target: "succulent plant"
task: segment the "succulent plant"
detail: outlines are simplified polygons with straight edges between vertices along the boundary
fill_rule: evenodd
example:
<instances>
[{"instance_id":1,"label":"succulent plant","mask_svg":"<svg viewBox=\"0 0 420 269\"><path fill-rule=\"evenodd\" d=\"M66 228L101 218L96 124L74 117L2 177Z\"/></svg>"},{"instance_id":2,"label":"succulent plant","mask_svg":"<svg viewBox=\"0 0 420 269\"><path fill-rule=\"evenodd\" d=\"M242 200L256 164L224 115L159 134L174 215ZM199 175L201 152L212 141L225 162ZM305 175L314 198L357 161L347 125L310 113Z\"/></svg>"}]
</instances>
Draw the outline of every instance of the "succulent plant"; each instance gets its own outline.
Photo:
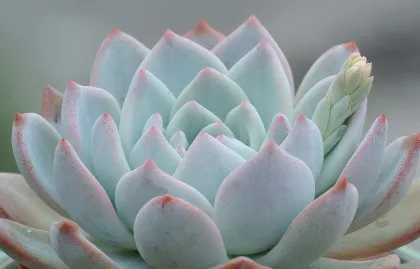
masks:
<instances>
[{"instance_id":1,"label":"succulent plant","mask_svg":"<svg viewBox=\"0 0 420 269\"><path fill-rule=\"evenodd\" d=\"M388 252L417 238L420 219L416 206L419 201L420 182L413 181L420 148L420 134L412 134L387 143L387 119L381 114L363 136L368 96L372 86L371 65L359 52L354 42L338 45L325 52L309 69L296 94L291 69L282 51L261 23L253 16L227 36L218 33L203 21L183 37L168 30L151 50L126 33L114 29L106 38L95 57L89 87L69 81L63 94L50 86L45 87L41 115L34 113L16 114L12 134L13 152L21 174L2 174L0 184L0 247L3 251L4 268L54 268L58 269L71 268L204 268L400 268L400 257ZM402 267L415 269L416 263Z\"/></svg>"}]
</instances>

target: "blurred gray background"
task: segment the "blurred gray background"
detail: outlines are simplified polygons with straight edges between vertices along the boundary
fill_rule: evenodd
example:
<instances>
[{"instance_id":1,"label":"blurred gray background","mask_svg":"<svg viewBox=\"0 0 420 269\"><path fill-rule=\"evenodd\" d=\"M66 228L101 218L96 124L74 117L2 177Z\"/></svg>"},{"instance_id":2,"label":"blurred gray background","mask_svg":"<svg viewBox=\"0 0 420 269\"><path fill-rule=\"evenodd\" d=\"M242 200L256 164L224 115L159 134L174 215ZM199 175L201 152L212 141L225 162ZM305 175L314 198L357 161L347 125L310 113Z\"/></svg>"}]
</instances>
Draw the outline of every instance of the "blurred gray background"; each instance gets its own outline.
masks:
<instances>
[{"instance_id":1,"label":"blurred gray background","mask_svg":"<svg viewBox=\"0 0 420 269\"><path fill-rule=\"evenodd\" d=\"M0 163L0 171L16 171L11 151L10 140L12 120L15 112L40 111L43 86L48 83L61 90L69 78L86 85L94 56L102 41L112 27L117 27L141 40L145 45L152 47L168 27L181 35L203 18L221 32L228 34L252 14L256 15L276 39L288 58L294 71L297 83L315 59L331 46L352 40L356 41L363 55L373 62L373 72L376 78L369 102L367 127L382 111L386 114L390 124L389 140L411 133L420 131L420 0L385 0L371 1L361 0L343 1L313 0L303 1L281 0L262 1L240 0L205 0L168 0L164 1L136 0L117 1L107 0L54 0L11 1L0 0Z\"/></svg>"}]
</instances>

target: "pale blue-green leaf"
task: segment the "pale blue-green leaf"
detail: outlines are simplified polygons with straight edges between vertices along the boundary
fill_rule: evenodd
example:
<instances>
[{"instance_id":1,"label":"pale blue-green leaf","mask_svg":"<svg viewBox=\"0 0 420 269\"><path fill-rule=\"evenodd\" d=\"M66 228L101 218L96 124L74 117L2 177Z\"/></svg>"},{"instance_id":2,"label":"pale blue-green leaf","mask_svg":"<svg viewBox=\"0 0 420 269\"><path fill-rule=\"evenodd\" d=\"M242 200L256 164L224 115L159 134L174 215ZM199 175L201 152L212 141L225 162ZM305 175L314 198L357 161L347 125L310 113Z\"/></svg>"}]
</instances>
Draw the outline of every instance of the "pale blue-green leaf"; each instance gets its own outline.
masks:
<instances>
[{"instance_id":1,"label":"pale blue-green leaf","mask_svg":"<svg viewBox=\"0 0 420 269\"><path fill-rule=\"evenodd\" d=\"M73 220L77 222L85 231L99 240L111 245L131 249L135 248L133 236L127 231L119 219L111 201L104 189L93 175L89 171L79 158L69 142L63 139L58 145L55 153L54 166L54 179L60 201Z\"/></svg>"},{"instance_id":2,"label":"pale blue-green leaf","mask_svg":"<svg viewBox=\"0 0 420 269\"><path fill-rule=\"evenodd\" d=\"M316 196L320 195L333 185L338 179L343 169L352 155L359 145L362 136L366 115L367 99L354 114L350 118L348 123L346 132L336 146L325 156L323 166L320 175L317 180L315 185L316 189Z\"/></svg>"},{"instance_id":3,"label":"pale blue-green leaf","mask_svg":"<svg viewBox=\"0 0 420 269\"><path fill-rule=\"evenodd\" d=\"M126 159L122 146L117 126L111 116L107 112L103 116L99 117L93 126L92 131L91 152L96 175L99 182L105 190L111 201L114 203L115 197L115 189L120 178L125 174L131 170Z\"/></svg>"},{"instance_id":4,"label":"pale blue-green leaf","mask_svg":"<svg viewBox=\"0 0 420 269\"><path fill-rule=\"evenodd\" d=\"M266 135L265 127L258 113L254 107L248 102L244 101L238 106L230 111L227 116L225 120L225 124L229 127L235 136L237 138L253 149L256 150L260 149Z\"/></svg>"},{"instance_id":5,"label":"pale blue-green leaf","mask_svg":"<svg viewBox=\"0 0 420 269\"><path fill-rule=\"evenodd\" d=\"M312 117L312 121L317 125L322 135L324 134L328 126L328 122L330 117L331 103L328 95L327 95L318 103L316 107Z\"/></svg>"},{"instance_id":6,"label":"pale blue-green leaf","mask_svg":"<svg viewBox=\"0 0 420 269\"><path fill-rule=\"evenodd\" d=\"M13 125L12 134L12 147L14 156L18 169L28 184L43 201L53 209L62 215L67 216L65 210L60 206L58 194L55 188L53 174L53 166L55 149L61 138L55 129L44 119L40 115L33 113L28 113L22 114L16 113Z\"/></svg>"},{"instance_id":7,"label":"pale blue-green leaf","mask_svg":"<svg viewBox=\"0 0 420 269\"><path fill-rule=\"evenodd\" d=\"M261 23L255 16L250 16L250 18L246 21L223 40L212 49L216 56L220 58L229 69L259 43L265 41L272 46L276 53L286 74L291 94L294 94L294 85L292 72L289 64L284 54L274 39Z\"/></svg>"},{"instance_id":8,"label":"pale blue-green leaf","mask_svg":"<svg viewBox=\"0 0 420 269\"><path fill-rule=\"evenodd\" d=\"M385 151L383 161L380 170L378 178L374 183L367 201L359 209L353 222L349 229L348 233L355 231L375 221L381 217L394 207L405 195L408 191L414 179L418 162L420 150L420 133L416 133L409 136L402 137L396 140L387 147Z\"/></svg>"},{"instance_id":9,"label":"pale blue-green leaf","mask_svg":"<svg viewBox=\"0 0 420 269\"><path fill-rule=\"evenodd\" d=\"M63 94L54 88L50 85L46 85L43 92L42 103L42 112L41 114L59 133L61 124L61 112L62 108Z\"/></svg>"},{"instance_id":10,"label":"pale blue-green leaf","mask_svg":"<svg viewBox=\"0 0 420 269\"><path fill-rule=\"evenodd\" d=\"M308 119L302 114L296 119L293 128L289 134L284 140L281 144L280 147L293 156L301 160L308 166L312 173L315 180L317 179L322 168L324 157L324 145L322 139L321 134L317 126L312 121Z\"/></svg>"},{"instance_id":11,"label":"pale blue-green leaf","mask_svg":"<svg viewBox=\"0 0 420 269\"><path fill-rule=\"evenodd\" d=\"M0 249L13 259L31 269L69 269L56 254L51 244L48 232L43 230L40 230L5 219L0 219Z\"/></svg>"},{"instance_id":12,"label":"pale blue-green leaf","mask_svg":"<svg viewBox=\"0 0 420 269\"><path fill-rule=\"evenodd\" d=\"M213 210L212 206L206 198L199 191L177 179L165 173L156 165L152 159L148 159L143 165L136 169L131 171L122 177L117 187L116 194L116 205L117 211L122 220L126 222L131 229L133 227L135 219L140 209L150 200L155 197L167 194L169 194L184 200L196 206L205 213L211 216Z\"/></svg>"},{"instance_id":13,"label":"pale blue-green leaf","mask_svg":"<svg viewBox=\"0 0 420 269\"><path fill-rule=\"evenodd\" d=\"M396 254L392 254L387 256L372 260L354 261L337 260L325 258L321 258L316 261L310 265L307 269L395 269L400 268L400 259ZM410 268L401 267L401 268L408 269ZM416 266L412 269L417 268Z\"/></svg>"},{"instance_id":14,"label":"pale blue-green leaf","mask_svg":"<svg viewBox=\"0 0 420 269\"><path fill-rule=\"evenodd\" d=\"M0 251L0 269L16 269L16 268L20 269L18 263L4 253L5 252Z\"/></svg>"},{"instance_id":15,"label":"pale blue-green leaf","mask_svg":"<svg viewBox=\"0 0 420 269\"><path fill-rule=\"evenodd\" d=\"M185 88L180 94L172 107L171 113L172 118L180 108L189 101L194 100L223 120L230 110L237 106L243 101L248 99L247 95L244 92L237 84L221 73L211 68L206 67L201 71L195 77Z\"/></svg>"},{"instance_id":16,"label":"pale blue-green leaf","mask_svg":"<svg viewBox=\"0 0 420 269\"><path fill-rule=\"evenodd\" d=\"M165 133L166 137L170 137L180 130L184 132L188 142L191 143L195 138L201 130L210 124L215 123L221 121L218 117L195 101L190 101L180 108L171 120L166 129Z\"/></svg>"},{"instance_id":17,"label":"pale blue-green leaf","mask_svg":"<svg viewBox=\"0 0 420 269\"><path fill-rule=\"evenodd\" d=\"M181 92L190 82L203 68L208 67L215 69L223 74L227 73L227 70L225 66L215 55L205 48L192 41L180 36L169 30L168 29L158 43L153 47L151 51L140 65L139 69L145 69L151 72L158 78L168 87L176 98Z\"/></svg>"},{"instance_id":18,"label":"pale blue-green leaf","mask_svg":"<svg viewBox=\"0 0 420 269\"><path fill-rule=\"evenodd\" d=\"M203 132L198 135L191 145L180 163L173 176L198 190L213 204L218 189L223 180L237 167L246 162L243 158L222 144L214 138L206 133Z\"/></svg>"},{"instance_id":19,"label":"pale blue-green leaf","mask_svg":"<svg viewBox=\"0 0 420 269\"><path fill-rule=\"evenodd\" d=\"M184 37L189 39L195 42L208 49L212 48L222 40L226 37L222 34L223 33L218 32L213 28L204 20L202 18L196 26L186 33L185 32Z\"/></svg>"},{"instance_id":20,"label":"pale blue-green leaf","mask_svg":"<svg viewBox=\"0 0 420 269\"><path fill-rule=\"evenodd\" d=\"M186 153L186 149L180 146L179 145L176 149L177 152L180 156L182 158L184 157Z\"/></svg>"},{"instance_id":21,"label":"pale blue-green leaf","mask_svg":"<svg viewBox=\"0 0 420 269\"><path fill-rule=\"evenodd\" d=\"M226 136L230 138L235 138L234 134L233 133L222 121L219 121L208 125L201 130L201 132L205 132L214 137L217 137L218 135L222 135Z\"/></svg>"},{"instance_id":22,"label":"pale blue-green leaf","mask_svg":"<svg viewBox=\"0 0 420 269\"><path fill-rule=\"evenodd\" d=\"M265 146L268 141L273 140L275 141L277 145L280 145L289 134L292 129L291 123L290 122L287 117L286 117L282 114L276 114L278 115L274 116L270 125L263 143L261 147Z\"/></svg>"},{"instance_id":23,"label":"pale blue-green leaf","mask_svg":"<svg viewBox=\"0 0 420 269\"><path fill-rule=\"evenodd\" d=\"M308 266L320 257L327 253L331 246L339 240L343 236L350 224L355 214L357 208L358 198L357 189L351 184L347 183L346 179L341 178L334 187L314 201L308 206L295 218L286 232L277 245L266 254L256 260L257 262L267 266L292 269Z\"/></svg>"},{"instance_id":24,"label":"pale blue-green leaf","mask_svg":"<svg viewBox=\"0 0 420 269\"><path fill-rule=\"evenodd\" d=\"M155 269L182 269L189 268L206 269L223 263L228 260L221 235L212 219L194 206L182 200L169 195L157 197L151 200L141 209L136 218L134 226L134 234L137 247L144 260Z\"/></svg>"},{"instance_id":25,"label":"pale blue-green leaf","mask_svg":"<svg viewBox=\"0 0 420 269\"><path fill-rule=\"evenodd\" d=\"M343 63L347 60L350 55L355 52L358 52L358 48L354 42L349 42L343 44L337 45L328 50L315 61L306 74L300 85L296 95L295 103L297 104L310 89L317 83L321 80L329 76L339 73Z\"/></svg>"},{"instance_id":26,"label":"pale blue-green leaf","mask_svg":"<svg viewBox=\"0 0 420 269\"><path fill-rule=\"evenodd\" d=\"M151 115L144 125L142 133L143 134L149 129L152 127L155 127L159 129L164 133L163 120L160 114L158 113L153 113L155 114Z\"/></svg>"},{"instance_id":27,"label":"pale blue-green leaf","mask_svg":"<svg viewBox=\"0 0 420 269\"><path fill-rule=\"evenodd\" d=\"M340 176L345 178L357 188L359 196L358 206L360 207L377 189L373 189L376 181L379 180L378 176L381 166L387 140L388 123L383 113L381 116L377 118L368 131L361 143L348 162L342 172Z\"/></svg>"},{"instance_id":28,"label":"pale blue-green leaf","mask_svg":"<svg viewBox=\"0 0 420 269\"><path fill-rule=\"evenodd\" d=\"M291 117L293 113L293 101L288 80L284 70L272 46L266 41L262 41L234 65L228 72L228 76L240 86L248 97L250 102L257 110L265 127L268 128L273 118L276 114L281 113L287 117Z\"/></svg>"},{"instance_id":29,"label":"pale blue-green leaf","mask_svg":"<svg viewBox=\"0 0 420 269\"><path fill-rule=\"evenodd\" d=\"M324 154L327 155L341 139L343 137L347 130L347 126L345 125L341 125L332 133L329 136L324 142Z\"/></svg>"},{"instance_id":30,"label":"pale blue-green leaf","mask_svg":"<svg viewBox=\"0 0 420 269\"><path fill-rule=\"evenodd\" d=\"M257 151L256 151L243 143L243 142L234 138L231 138L224 135L220 135L216 137L218 141L230 149L235 152L246 160L250 159L252 157L257 154Z\"/></svg>"},{"instance_id":31,"label":"pale blue-green leaf","mask_svg":"<svg viewBox=\"0 0 420 269\"><path fill-rule=\"evenodd\" d=\"M237 255L254 254L268 249L278 242L294 218L309 204L313 201L315 192L313 175L305 163L287 153L271 140L259 153L227 176L220 186L215 199L213 217L222 235L228 253Z\"/></svg>"},{"instance_id":32,"label":"pale blue-green leaf","mask_svg":"<svg viewBox=\"0 0 420 269\"><path fill-rule=\"evenodd\" d=\"M48 230L51 224L56 221L64 219L54 211L41 200L28 185L20 174L4 173L0 173L0 217L12 220L25 225L44 230Z\"/></svg>"},{"instance_id":33,"label":"pale blue-green leaf","mask_svg":"<svg viewBox=\"0 0 420 269\"><path fill-rule=\"evenodd\" d=\"M132 78L139 65L150 51L148 48L131 36L119 30L114 28L112 32L108 35L102 43L96 55L93 65L90 77L90 85L104 89L112 94L118 102L120 106L122 106L125 98Z\"/></svg>"},{"instance_id":34,"label":"pale blue-green leaf","mask_svg":"<svg viewBox=\"0 0 420 269\"><path fill-rule=\"evenodd\" d=\"M140 70L136 72L131 83L126 99L122 108L119 129L123 147L126 155L129 156L135 144L142 134L143 129L146 122L153 114L158 113L161 115L163 121L163 125L166 126L170 117L170 111L175 99L173 95L165 85L151 73L145 70Z\"/></svg>"},{"instance_id":35,"label":"pale blue-green leaf","mask_svg":"<svg viewBox=\"0 0 420 269\"><path fill-rule=\"evenodd\" d=\"M136 168L142 165L147 159L152 158L163 171L169 174L173 174L179 163L181 159L179 155L175 150L169 143L163 134L161 130L156 127L152 127L144 133L135 145L129 159L129 164L132 169Z\"/></svg>"},{"instance_id":36,"label":"pale blue-green leaf","mask_svg":"<svg viewBox=\"0 0 420 269\"><path fill-rule=\"evenodd\" d=\"M120 108L118 103L114 97L108 92L99 88L87 86L83 86L69 80L64 94L61 117L61 135L72 144L79 157L87 167L89 170L93 171L93 163L91 153L91 132L94 122L105 113L109 113L118 125L120 118Z\"/></svg>"},{"instance_id":37,"label":"pale blue-green leaf","mask_svg":"<svg viewBox=\"0 0 420 269\"><path fill-rule=\"evenodd\" d=\"M302 112L307 118L312 119L313 115L318 104L326 95L330 86L335 79L335 75L324 78L316 83L303 97L300 101L296 106L294 110L294 118L297 118Z\"/></svg>"},{"instance_id":38,"label":"pale blue-green leaf","mask_svg":"<svg viewBox=\"0 0 420 269\"><path fill-rule=\"evenodd\" d=\"M189 144L185 135L184 132L180 131L176 131L170 138L169 142L171 146L175 149L176 149L179 147L186 149L188 148Z\"/></svg>"}]
</instances>

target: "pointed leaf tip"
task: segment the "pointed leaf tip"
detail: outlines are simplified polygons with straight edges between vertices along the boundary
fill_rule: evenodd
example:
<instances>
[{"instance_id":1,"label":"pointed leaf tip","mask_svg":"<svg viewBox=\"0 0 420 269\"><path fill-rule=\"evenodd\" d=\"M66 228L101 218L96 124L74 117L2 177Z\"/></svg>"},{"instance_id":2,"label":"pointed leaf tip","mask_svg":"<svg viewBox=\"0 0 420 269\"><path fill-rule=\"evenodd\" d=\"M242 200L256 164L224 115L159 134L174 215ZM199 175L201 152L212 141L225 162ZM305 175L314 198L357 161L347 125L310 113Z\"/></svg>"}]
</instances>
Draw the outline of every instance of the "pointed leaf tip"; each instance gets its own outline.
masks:
<instances>
[{"instance_id":1,"label":"pointed leaf tip","mask_svg":"<svg viewBox=\"0 0 420 269\"><path fill-rule=\"evenodd\" d=\"M346 178L344 177L343 177L339 179L336 184L335 183L334 189L336 192L340 192L346 189L349 183L348 182Z\"/></svg>"},{"instance_id":2,"label":"pointed leaf tip","mask_svg":"<svg viewBox=\"0 0 420 269\"><path fill-rule=\"evenodd\" d=\"M353 52L357 52L359 51L357 45L355 41L351 41L347 43L346 42L345 46L349 51Z\"/></svg>"},{"instance_id":3,"label":"pointed leaf tip","mask_svg":"<svg viewBox=\"0 0 420 269\"><path fill-rule=\"evenodd\" d=\"M25 117L25 115L18 112L16 112L14 118L15 125L16 124L22 124Z\"/></svg>"}]
</instances>

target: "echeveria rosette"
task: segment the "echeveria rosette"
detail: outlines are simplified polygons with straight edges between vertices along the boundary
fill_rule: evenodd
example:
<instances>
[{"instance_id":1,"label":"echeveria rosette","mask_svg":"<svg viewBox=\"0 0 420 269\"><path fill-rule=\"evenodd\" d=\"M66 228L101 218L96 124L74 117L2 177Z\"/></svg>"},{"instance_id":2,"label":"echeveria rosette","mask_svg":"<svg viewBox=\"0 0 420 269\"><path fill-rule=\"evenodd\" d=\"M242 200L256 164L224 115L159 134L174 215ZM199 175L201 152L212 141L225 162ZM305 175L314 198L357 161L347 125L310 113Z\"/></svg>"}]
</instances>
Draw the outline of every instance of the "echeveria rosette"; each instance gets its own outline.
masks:
<instances>
[{"instance_id":1,"label":"echeveria rosette","mask_svg":"<svg viewBox=\"0 0 420 269\"><path fill-rule=\"evenodd\" d=\"M420 133L402 137L387 144L387 119L381 114L362 138L367 105L367 96L372 86L371 66L352 42L335 46L323 54L308 71L295 96L291 69L282 51L261 23L253 16L226 37L202 22L182 37L168 30L151 51L133 37L114 29L101 45L94 62L89 87L69 81L63 94L50 86L45 87L41 115L33 113L16 114L11 141L21 175L2 174L0 184L0 247L10 258L3 254L4 268L16 268L16 261L23 268L39 269L90 268L332 268L400 268L398 255L383 255L417 238L420 216L416 211L420 182L413 179L420 148Z\"/></svg>"}]
</instances>

